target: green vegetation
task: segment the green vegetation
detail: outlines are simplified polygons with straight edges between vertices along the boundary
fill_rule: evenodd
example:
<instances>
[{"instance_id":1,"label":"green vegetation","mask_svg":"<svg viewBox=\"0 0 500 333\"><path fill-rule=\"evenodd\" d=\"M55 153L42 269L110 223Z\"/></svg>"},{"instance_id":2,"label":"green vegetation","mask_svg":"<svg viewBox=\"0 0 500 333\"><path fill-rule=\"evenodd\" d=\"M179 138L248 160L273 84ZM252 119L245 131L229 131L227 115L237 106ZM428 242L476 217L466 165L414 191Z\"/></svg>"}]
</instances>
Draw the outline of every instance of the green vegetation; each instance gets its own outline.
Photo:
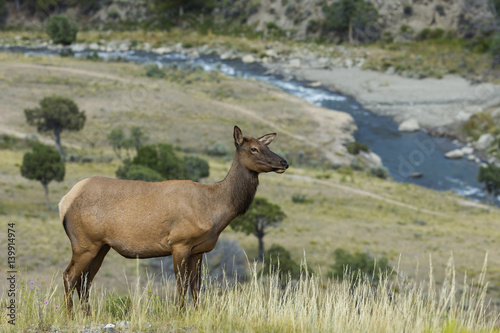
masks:
<instances>
[{"instance_id":1,"label":"green vegetation","mask_svg":"<svg viewBox=\"0 0 500 333\"><path fill-rule=\"evenodd\" d=\"M352 44L355 41L368 41L378 39L378 36L372 35L369 26L375 23L378 18L378 12L373 4L364 0L341 0L334 3L330 6L326 5L323 6L323 11L325 15L325 19L324 28L328 31L335 31L347 34L348 41Z\"/></svg>"},{"instance_id":2,"label":"green vegetation","mask_svg":"<svg viewBox=\"0 0 500 333\"><path fill-rule=\"evenodd\" d=\"M50 182L54 180L60 182L64 179L65 173L65 165L57 151L51 147L38 143L33 145L32 151L24 154L23 161L20 170L22 176L28 179L39 181L44 188L47 208L50 208L49 193L48 186Z\"/></svg>"},{"instance_id":3,"label":"green vegetation","mask_svg":"<svg viewBox=\"0 0 500 333\"><path fill-rule=\"evenodd\" d=\"M231 163L231 151L224 157L207 155L205 149L219 143L233 147L232 128L236 123L250 135L275 131L279 134L274 149L296 159L302 154L303 166L295 164L283 175L263 174L257 194L280 206L287 217L284 225L266 230L265 243L283 246L296 264L305 258L316 274L285 284L277 276L260 274L263 268L260 263L251 266L249 279L236 285L223 279L215 281L205 275L201 302L197 308L188 305L185 311L176 311L175 286L168 278L148 279L136 268L149 260L127 260L111 250L95 282L90 301L94 311L92 318L84 318L77 307L74 320L68 320L64 308L61 274L71 258L70 245L56 211L46 209L38 184L20 176L19 167L32 142L30 138L5 136L0 148L0 223L15 222L20 250L17 259L20 275L16 297L18 323L13 327L2 320L0 331L61 331L102 330L102 323L116 323L115 331L164 331L168 330L221 331L363 331L368 327L375 332L398 331L494 331L499 322L494 308L499 299L500 265L498 256L489 255L487 273L480 264L485 252L498 253L500 235L495 221L500 219L500 210L493 206L488 208L448 192L438 192L412 185L383 180L347 167L333 170L323 158L323 151L305 143L292 134L300 135L315 146L321 146L317 135L326 119L308 119L308 103L290 99L266 84L220 76L220 82L199 80L188 84L146 78L143 66L120 62L93 62L72 58L29 57L0 53L0 83L4 100L2 119L13 133L30 133L18 110L37 104L39 97L56 92L85 101L87 121L81 132L67 132L64 138L68 156L82 156L66 166L65 180L49 184L51 197L60 199L79 180L96 175L111 177L122 162L107 157L114 153L106 135L114 128L123 128L125 138L131 126L139 126L150 138L150 143L167 142L207 160L210 166L210 176L203 182L216 183L226 175ZM353 288L350 280L331 281L326 277L337 247L353 253L369 253L376 258L386 257L391 264L398 263L398 272L386 284L384 279L376 286L363 280ZM220 238L238 242L250 258L259 258L255 236L227 228ZM211 95L221 85L229 85L241 98L214 101ZM296 193L315 200L306 204L295 204L290 198ZM446 264L451 252L460 260L455 267ZM225 276L220 267L210 271ZM5 228L0 237L7 240ZM130 154L136 155L135 148L129 148ZM166 35L159 33L151 41ZM0 299L8 299L5 290ZM195 38L187 33L186 40Z\"/></svg>"},{"instance_id":4,"label":"green vegetation","mask_svg":"<svg viewBox=\"0 0 500 333\"><path fill-rule=\"evenodd\" d=\"M256 197L249 209L244 215L237 218L230 224L232 229L243 232L247 234L252 234L258 238L259 246L259 259L263 261L265 257L264 244L263 239L270 227L275 227L281 223L286 216L285 214L278 205L271 203L265 198Z\"/></svg>"},{"instance_id":5,"label":"green vegetation","mask_svg":"<svg viewBox=\"0 0 500 333\"><path fill-rule=\"evenodd\" d=\"M500 127L491 116L491 112L480 112L472 115L463 125L462 129L467 136L472 138L473 140L477 140L483 134L488 133L496 135L496 134L500 134Z\"/></svg>"},{"instance_id":6,"label":"green vegetation","mask_svg":"<svg viewBox=\"0 0 500 333\"><path fill-rule=\"evenodd\" d=\"M289 278L295 280L300 280L301 276L301 273L308 274L313 274L313 271L304 264L303 271L302 270L301 265L292 259L291 253L282 246L277 244L273 244L267 251L267 253L263 263L263 268L262 272L267 275L272 274L270 275L277 274L281 281L287 281Z\"/></svg>"},{"instance_id":7,"label":"green vegetation","mask_svg":"<svg viewBox=\"0 0 500 333\"><path fill-rule=\"evenodd\" d=\"M347 151L348 149L349 154L353 155L357 155L361 152L369 152L369 146L366 144L360 143L356 141L355 142L351 142L346 145Z\"/></svg>"},{"instance_id":8,"label":"green vegetation","mask_svg":"<svg viewBox=\"0 0 500 333\"><path fill-rule=\"evenodd\" d=\"M126 179L148 181L159 181L175 179L188 179L196 181L209 176L209 164L204 160L195 156L185 156L183 159L176 154L172 145L164 143L155 144L142 146L138 149L137 154L132 160L128 159L124 160L124 164L116 170L116 176L121 179Z\"/></svg>"},{"instance_id":9,"label":"green vegetation","mask_svg":"<svg viewBox=\"0 0 500 333\"><path fill-rule=\"evenodd\" d=\"M56 44L71 45L76 39L78 29L77 25L65 16L66 15L59 14L57 15L53 15L48 19L47 26L46 30L52 41Z\"/></svg>"},{"instance_id":10,"label":"green vegetation","mask_svg":"<svg viewBox=\"0 0 500 333\"><path fill-rule=\"evenodd\" d=\"M28 124L36 127L39 133L52 133L59 153L61 156L65 156L61 143L61 133L64 131L79 131L83 128L86 119L85 112L80 110L74 101L68 98L52 95L54 96L44 97L40 102L40 107L29 109L25 109L24 112Z\"/></svg>"},{"instance_id":11,"label":"green vegetation","mask_svg":"<svg viewBox=\"0 0 500 333\"><path fill-rule=\"evenodd\" d=\"M366 280L373 283L377 283L386 277L391 275L393 270L389 263L388 259L384 256L378 259L375 258L367 253L357 252L353 254L346 250L338 247L334 252L335 263L331 266L331 270L329 272L329 276L335 279L350 279L354 278L354 281L362 280Z\"/></svg>"},{"instance_id":12,"label":"green vegetation","mask_svg":"<svg viewBox=\"0 0 500 333\"><path fill-rule=\"evenodd\" d=\"M478 181L485 184L486 194L486 202L490 204L490 199L491 195L497 196L500 192L500 167L493 164L488 164L488 165L480 167L477 177Z\"/></svg>"}]
</instances>

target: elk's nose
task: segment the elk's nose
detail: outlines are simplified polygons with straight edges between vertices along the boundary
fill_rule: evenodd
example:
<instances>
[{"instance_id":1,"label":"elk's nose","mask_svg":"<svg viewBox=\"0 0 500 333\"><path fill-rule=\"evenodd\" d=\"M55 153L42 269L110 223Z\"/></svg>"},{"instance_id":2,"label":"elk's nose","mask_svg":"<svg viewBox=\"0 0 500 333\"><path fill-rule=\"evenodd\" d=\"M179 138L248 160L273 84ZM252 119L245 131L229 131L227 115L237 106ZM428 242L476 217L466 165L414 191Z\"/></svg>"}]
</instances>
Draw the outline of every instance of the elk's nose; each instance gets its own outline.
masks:
<instances>
[{"instance_id":1,"label":"elk's nose","mask_svg":"<svg viewBox=\"0 0 500 333\"><path fill-rule=\"evenodd\" d=\"M289 165L286 160L281 160L281 162L282 166L286 169L288 169Z\"/></svg>"}]
</instances>

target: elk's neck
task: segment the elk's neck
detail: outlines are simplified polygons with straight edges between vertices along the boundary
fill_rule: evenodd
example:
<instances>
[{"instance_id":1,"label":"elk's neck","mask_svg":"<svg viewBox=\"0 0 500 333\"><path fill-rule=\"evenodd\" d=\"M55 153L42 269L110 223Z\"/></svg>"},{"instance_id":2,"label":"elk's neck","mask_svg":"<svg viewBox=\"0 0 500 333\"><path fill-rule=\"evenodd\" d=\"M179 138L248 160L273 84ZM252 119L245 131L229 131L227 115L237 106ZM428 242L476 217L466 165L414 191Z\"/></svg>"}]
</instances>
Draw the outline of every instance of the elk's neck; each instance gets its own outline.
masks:
<instances>
[{"instance_id":1,"label":"elk's neck","mask_svg":"<svg viewBox=\"0 0 500 333\"><path fill-rule=\"evenodd\" d=\"M243 214L247 211L253 200L259 183L258 173L249 170L241 165L239 161L235 158L229 171L225 179L219 183L221 190L221 201L225 207L222 210L221 219L219 228L221 232L235 217Z\"/></svg>"}]
</instances>

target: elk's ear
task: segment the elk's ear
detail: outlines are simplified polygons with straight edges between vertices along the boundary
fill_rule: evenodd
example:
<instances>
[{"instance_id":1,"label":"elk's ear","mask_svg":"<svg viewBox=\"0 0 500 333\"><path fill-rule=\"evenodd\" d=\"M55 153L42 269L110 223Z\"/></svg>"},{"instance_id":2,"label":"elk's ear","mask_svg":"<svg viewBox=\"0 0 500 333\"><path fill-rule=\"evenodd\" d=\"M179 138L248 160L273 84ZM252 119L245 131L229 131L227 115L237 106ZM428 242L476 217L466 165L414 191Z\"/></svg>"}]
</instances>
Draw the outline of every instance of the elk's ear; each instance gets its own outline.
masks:
<instances>
[{"instance_id":1,"label":"elk's ear","mask_svg":"<svg viewBox=\"0 0 500 333\"><path fill-rule=\"evenodd\" d=\"M276 136L276 133L269 133L271 134L267 134L257 139L263 144L266 145L266 146L270 144Z\"/></svg>"},{"instance_id":2,"label":"elk's ear","mask_svg":"<svg viewBox=\"0 0 500 333\"><path fill-rule=\"evenodd\" d=\"M237 126L235 126L234 129L233 138L234 136L234 142L237 149L243 142L243 137L241 129Z\"/></svg>"}]
</instances>

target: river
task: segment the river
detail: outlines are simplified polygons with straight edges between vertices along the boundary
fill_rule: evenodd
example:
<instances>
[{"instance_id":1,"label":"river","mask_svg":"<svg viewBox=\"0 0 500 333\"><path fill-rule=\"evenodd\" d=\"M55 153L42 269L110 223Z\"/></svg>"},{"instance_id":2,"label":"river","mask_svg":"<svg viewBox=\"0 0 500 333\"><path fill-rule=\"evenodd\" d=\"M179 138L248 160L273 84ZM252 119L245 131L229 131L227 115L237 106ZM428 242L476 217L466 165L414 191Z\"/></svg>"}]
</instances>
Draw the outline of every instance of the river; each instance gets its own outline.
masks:
<instances>
[{"instance_id":1,"label":"river","mask_svg":"<svg viewBox=\"0 0 500 333\"><path fill-rule=\"evenodd\" d=\"M348 113L353 117L358 127L355 137L357 141L368 144L371 150L381 157L384 165L388 169L391 176L395 181L412 183L425 187L441 191L452 191L460 195L476 200L484 200L485 193L482 185L476 179L479 167L475 162L465 159L453 160L444 158L444 153L460 147L449 139L432 137L421 131L411 133L399 132L397 124L389 117L377 115L365 109L354 99L322 87L318 88L307 87L307 83L296 80L288 80L278 75L266 75L266 68L257 63L246 64L239 60L220 60L219 56L203 55L193 58L177 53L172 53L160 55L152 52L140 51L129 51L125 52L98 52L99 57L106 59L118 59L140 63L155 63L162 65L176 63L181 65L194 64L202 66L204 70L217 70L234 77L252 78L272 84L291 94L295 95L321 107ZM45 49L15 48L0 48L0 50L30 54L58 55L58 51ZM86 57L91 51L75 52L75 57ZM423 174L421 178L413 178L409 176L415 173Z\"/></svg>"}]
</instances>

